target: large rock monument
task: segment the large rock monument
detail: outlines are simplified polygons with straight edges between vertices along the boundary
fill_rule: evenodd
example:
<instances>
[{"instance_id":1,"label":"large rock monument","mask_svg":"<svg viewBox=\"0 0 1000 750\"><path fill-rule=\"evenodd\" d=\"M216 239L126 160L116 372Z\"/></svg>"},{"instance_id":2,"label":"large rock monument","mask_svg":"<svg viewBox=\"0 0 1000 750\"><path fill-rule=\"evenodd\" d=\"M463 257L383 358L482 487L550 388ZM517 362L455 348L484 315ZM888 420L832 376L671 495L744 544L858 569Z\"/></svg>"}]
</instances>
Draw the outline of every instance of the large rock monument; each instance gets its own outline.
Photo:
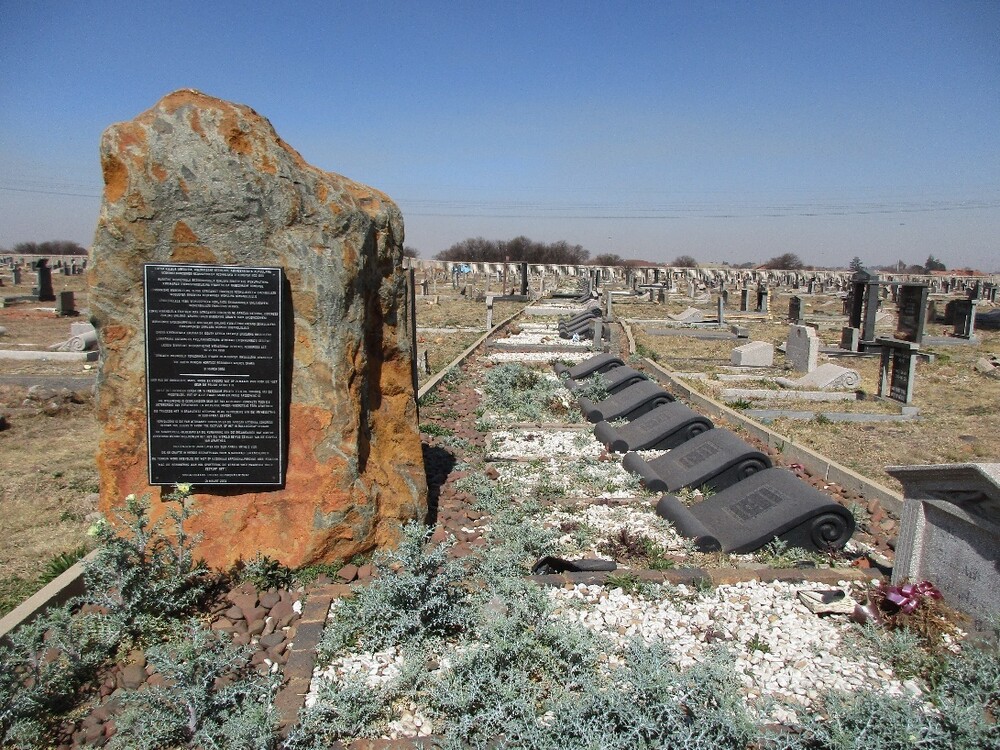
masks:
<instances>
[{"instance_id":1,"label":"large rock monument","mask_svg":"<svg viewBox=\"0 0 1000 750\"><path fill-rule=\"evenodd\" d=\"M270 123L247 106L221 101L191 89L173 92L131 121L113 125L102 135L101 158L105 187L91 258L91 312L99 334L101 358L98 386L98 413L103 429L98 458L101 480L101 510L110 515L128 493L150 494L153 518L162 517L169 506L160 500L171 488L150 483L146 389L147 367L145 264L212 275L217 269L267 269L283 283L282 401L284 440L282 478L272 486L194 483L192 532L202 535L196 553L218 568L261 553L290 566L343 559L395 541L402 523L425 516L427 493L412 378L413 347L402 266L403 222L397 206L379 191L311 166L277 135Z\"/></svg>"}]
</instances>

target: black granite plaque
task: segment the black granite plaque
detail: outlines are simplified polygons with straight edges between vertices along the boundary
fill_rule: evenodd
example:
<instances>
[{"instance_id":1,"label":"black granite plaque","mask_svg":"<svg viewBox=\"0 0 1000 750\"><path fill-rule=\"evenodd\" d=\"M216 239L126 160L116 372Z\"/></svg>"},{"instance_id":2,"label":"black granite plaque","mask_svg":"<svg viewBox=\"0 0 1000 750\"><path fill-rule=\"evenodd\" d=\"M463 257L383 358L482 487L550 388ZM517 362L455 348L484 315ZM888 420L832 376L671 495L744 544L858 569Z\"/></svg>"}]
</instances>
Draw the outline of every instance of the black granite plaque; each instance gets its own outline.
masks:
<instances>
[{"instance_id":1,"label":"black granite plaque","mask_svg":"<svg viewBox=\"0 0 1000 750\"><path fill-rule=\"evenodd\" d=\"M196 485L279 485L283 484L285 419L282 332L282 272L280 268L169 264L145 264L147 416L150 484L192 483Z\"/></svg>"}]
</instances>

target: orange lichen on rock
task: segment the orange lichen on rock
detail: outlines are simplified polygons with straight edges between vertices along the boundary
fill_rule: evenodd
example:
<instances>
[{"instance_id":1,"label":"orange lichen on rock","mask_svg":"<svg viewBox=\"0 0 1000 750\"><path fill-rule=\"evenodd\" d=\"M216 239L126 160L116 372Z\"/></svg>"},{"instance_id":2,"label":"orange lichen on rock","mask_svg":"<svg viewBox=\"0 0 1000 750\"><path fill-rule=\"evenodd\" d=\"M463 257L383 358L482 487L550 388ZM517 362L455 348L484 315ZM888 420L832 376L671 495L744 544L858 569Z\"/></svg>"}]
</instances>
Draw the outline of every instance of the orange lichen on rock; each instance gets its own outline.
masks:
<instances>
[{"instance_id":1,"label":"orange lichen on rock","mask_svg":"<svg viewBox=\"0 0 1000 750\"><path fill-rule=\"evenodd\" d=\"M99 460L101 476L100 508L111 516L129 492L152 496L151 516L159 518L169 509L160 496L170 490L148 485L143 263L188 263L283 268L284 291L281 321L289 336L282 375L289 387L282 403L285 410L284 481L280 486L195 486L190 532L203 535L195 552L217 568L262 553L291 566L346 558L395 541L403 522L426 515L426 484L411 376L413 347L398 344L409 335L402 257L403 222L395 203L378 191L308 165L256 111L188 89L172 93L133 120L110 127L102 137L101 156L106 188L90 264L91 310L103 347L96 409L103 428Z\"/></svg>"}]
</instances>

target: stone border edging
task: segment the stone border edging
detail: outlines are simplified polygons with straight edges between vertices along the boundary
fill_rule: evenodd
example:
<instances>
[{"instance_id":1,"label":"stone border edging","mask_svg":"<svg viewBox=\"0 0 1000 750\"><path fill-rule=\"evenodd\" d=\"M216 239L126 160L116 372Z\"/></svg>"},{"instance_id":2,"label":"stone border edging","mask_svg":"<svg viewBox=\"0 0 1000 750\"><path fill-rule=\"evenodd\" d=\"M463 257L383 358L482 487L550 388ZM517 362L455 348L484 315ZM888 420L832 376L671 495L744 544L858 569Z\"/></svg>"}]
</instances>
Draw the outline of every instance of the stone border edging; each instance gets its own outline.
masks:
<instances>
[{"instance_id":1,"label":"stone border edging","mask_svg":"<svg viewBox=\"0 0 1000 750\"><path fill-rule=\"evenodd\" d=\"M71 598L85 593L83 578L85 564L91 561L97 555L97 550L93 550L20 604L0 619L0 644L8 645L8 635L19 626L30 622L50 608L64 603Z\"/></svg>"},{"instance_id":2,"label":"stone border edging","mask_svg":"<svg viewBox=\"0 0 1000 750\"><path fill-rule=\"evenodd\" d=\"M740 413L691 388L659 364L645 357L642 361L659 374L661 380L712 416L721 416L747 429L753 436L777 450L785 457L797 463L825 480L860 494L869 499L877 499L886 509L900 517L903 510L903 496L801 445L797 444L790 438L775 432ZM634 339L627 321L622 321L630 343L630 354L634 354Z\"/></svg>"}]
</instances>

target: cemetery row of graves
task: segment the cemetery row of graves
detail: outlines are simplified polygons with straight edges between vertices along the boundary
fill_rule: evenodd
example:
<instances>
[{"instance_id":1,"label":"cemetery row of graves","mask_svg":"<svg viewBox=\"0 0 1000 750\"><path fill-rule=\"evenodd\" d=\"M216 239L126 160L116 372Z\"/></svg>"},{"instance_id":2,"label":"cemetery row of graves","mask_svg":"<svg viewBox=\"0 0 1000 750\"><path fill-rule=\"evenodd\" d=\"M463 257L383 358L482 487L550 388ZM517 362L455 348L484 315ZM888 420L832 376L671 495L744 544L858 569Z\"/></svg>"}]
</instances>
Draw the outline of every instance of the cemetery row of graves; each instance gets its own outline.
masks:
<instances>
[{"instance_id":1,"label":"cemetery row of graves","mask_svg":"<svg viewBox=\"0 0 1000 750\"><path fill-rule=\"evenodd\" d=\"M398 549L325 571L290 571L264 557L249 560L226 581L217 581L168 543L138 565L137 545L158 545L144 536L141 497L128 502L134 536L122 538L97 525L103 551L89 572L91 597L73 618L59 610L19 635L13 650L5 652L3 731L10 746L196 747L324 747L358 738L429 739L444 746L757 747L988 747L1000 744L996 721L1000 667L995 649L974 647L964 637L977 623L961 618L931 584L890 579L897 552L898 519L857 493L810 474L730 420L705 414L673 384L693 384L747 414L762 397L722 393L724 383L767 392L845 392L793 382L816 372L811 334L766 319L712 320L697 297L683 298L684 313L669 294L651 304L636 293L610 297L613 311L585 296L530 307L423 391L418 413L431 497L428 524L408 526ZM914 402L926 416L918 372L914 397L837 405L837 413L898 417ZM988 539L967 553L968 529L938 522L960 541L937 551L939 557L965 553L976 577L977 556L997 547L986 522L972 525ZM778 337L766 326L778 326L788 361L796 356L794 338L806 338L802 374L754 358ZM434 326L417 313L424 347L462 327L429 295L416 303L443 318ZM851 358L858 377L839 372L822 376L856 391L885 369L879 356ZM813 416L804 423L821 431L832 425ZM177 487L178 502L197 488ZM511 307L490 314L503 321Z\"/></svg>"}]
</instances>

